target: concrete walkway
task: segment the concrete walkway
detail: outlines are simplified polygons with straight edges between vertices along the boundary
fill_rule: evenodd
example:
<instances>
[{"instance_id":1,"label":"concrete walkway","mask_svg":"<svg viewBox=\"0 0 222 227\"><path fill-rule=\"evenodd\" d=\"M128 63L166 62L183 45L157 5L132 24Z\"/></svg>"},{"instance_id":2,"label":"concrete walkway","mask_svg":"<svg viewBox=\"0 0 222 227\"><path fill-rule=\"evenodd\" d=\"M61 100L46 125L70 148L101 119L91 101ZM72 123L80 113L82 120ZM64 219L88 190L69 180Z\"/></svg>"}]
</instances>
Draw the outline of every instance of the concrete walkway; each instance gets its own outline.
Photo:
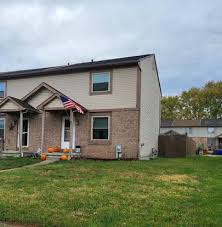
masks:
<instances>
[{"instance_id":1,"label":"concrete walkway","mask_svg":"<svg viewBox=\"0 0 222 227\"><path fill-rule=\"evenodd\" d=\"M15 225L7 224L3 222L0 222L0 227L22 227L22 225Z\"/></svg>"},{"instance_id":2,"label":"concrete walkway","mask_svg":"<svg viewBox=\"0 0 222 227\"><path fill-rule=\"evenodd\" d=\"M57 161L59 160L52 160L54 159L50 160L42 161L41 162L33 164L20 167L10 169L0 170L0 173L8 172L17 170L22 169L31 168L33 167L45 165L56 162ZM1 223L0 222L0 227L1 227Z\"/></svg>"},{"instance_id":3,"label":"concrete walkway","mask_svg":"<svg viewBox=\"0 0 222 227\"><path fill-rule=\"evenodd\" d=\"M0 222L0 227L30 227L34 225L25 225L17 224L13 224L2 222Z\"/></svg>"}]
</instances>

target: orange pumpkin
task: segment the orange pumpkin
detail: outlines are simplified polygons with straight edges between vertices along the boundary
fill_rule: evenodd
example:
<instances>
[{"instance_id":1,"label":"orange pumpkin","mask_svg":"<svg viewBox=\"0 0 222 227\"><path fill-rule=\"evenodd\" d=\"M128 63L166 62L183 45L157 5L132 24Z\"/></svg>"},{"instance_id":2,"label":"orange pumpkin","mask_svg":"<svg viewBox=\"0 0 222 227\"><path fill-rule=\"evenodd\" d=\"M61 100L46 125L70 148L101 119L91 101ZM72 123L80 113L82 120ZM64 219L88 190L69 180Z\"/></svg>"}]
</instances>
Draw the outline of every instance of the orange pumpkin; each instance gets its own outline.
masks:
<instances>
[{"instance_id":1,"label":"orange pumpkin","mask_svg":"<svg viewBox=\"0 0 222 227\"><path fill-rule=\"evenodd\" d=\"M60 158L61 162L62 161L68 160L68 156L66 155L62 155Z\"/></svg>"},{"instance_id":2,"label":"orange pumpkin","mask_svg":"<svg viewBox=\"0 0 222 227\"><path fill-rule=\"evenodd\" d=\"M46 155L44 154L41 155L41 160L44 161L46 160Z\"/></svg>"},{"instance_id":3,"label":"orange pumpkin","mask_svg":"<svg viewBox=\"0 0 222 227\"><path fill-rule=\"evenodd\" d=\"M49 153L53 153L54 152L54 148L50 147L49 146L48 151Z\"/></svg>"},{"instance_id":4,"label":"orange pumpkin","mask_svg":"<svg viewBox=\"0 0 222 227\"><path fill-rule=\"evenodd\" d=\"M65 153L69 153L69 149L67 148L66 148L62 151Z\"/></svg>"},{"instance_id":5,"label":"orange pumpkin","mask_svg":"<svg viewBox=\"0 0 222 227\"><path fill-rule=\"evenodd\" d=\"M54 152L60 152L60 148L61 147L57 146L54 148Z\"/></svg>"}]
</instances>

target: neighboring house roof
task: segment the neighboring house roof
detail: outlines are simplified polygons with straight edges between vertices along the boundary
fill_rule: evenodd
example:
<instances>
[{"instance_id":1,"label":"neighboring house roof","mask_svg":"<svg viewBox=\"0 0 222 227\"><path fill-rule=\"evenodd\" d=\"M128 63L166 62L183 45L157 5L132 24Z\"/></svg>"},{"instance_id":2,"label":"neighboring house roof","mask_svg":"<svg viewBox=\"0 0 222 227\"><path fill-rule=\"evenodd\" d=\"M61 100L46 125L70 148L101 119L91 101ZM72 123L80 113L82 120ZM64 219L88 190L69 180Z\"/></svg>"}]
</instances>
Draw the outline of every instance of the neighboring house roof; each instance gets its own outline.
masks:
<instances>
[{"instance_id":1,"label":"neighboring house roof","mask_svg":"<svg viewBox=\"0 0 222 227\"><path fill-rule=\"evenodd\" d=\"M170 130L160 135L167 135L165 136L170 135L183 135L173 130Z\"/></svg>"},{"instance_id":2,"label":"neighboring house roof","mask_svg":"<svg viewBox=\"0 0 222 227\"><path fill-rule=\"evenodd\" d=\"M94 61L82 63L66 65L64 66L51 67L35 69L28 70L24 70L0 73L0 79L7 79L24 78L36 76L48 75L63 74L75 72L80 72L89 70L93 70L109 68L113 67L130 66L138 64L138 63L142 58L150 56L154 56L154 54L146 54L148 55L143 55L128 57L112 59L99 61Z\"/></svg>"},{"instance_id":3,"label":"neighboring house roof","mask_svg":"<svg viewBox=\"0 0 222 227\"><path fill-rule=\"evenodd\" d=\"M222 119L205 119L201 120L168 120L162 120L161 122L161 126L162 128L166 128L187 127L222 127Z\"/></svg>"},{"instance_id":4,"label":"neighboring house roof","mask_svg":"<svg viewBox=\"0 0 222 227\"><path fill-rule=\"evenodd\" d=\"M173 120L162 120L161 123L161 127L166 127L167 128L172 126Z\"/></svg>"},{"instance_id":5,"label":"neighboring house roof","mask_svg":"<svg viewBox=\"0 0 222 227\"><path fill-rule=\"evenodd\" d=\"M222 127L222 119L205 119L201 120L201 126L206 127Z\"/></svg>"},{"instance_id":6,"label":"neighboring house roof","mask_svg":"<svg viewBox=\"0 0 222 227\"><path fill-rule=\"evenodd\" d=\"M172 126L177 127L199 127L200 125L200 120L174 120L172 124Z\"/></svg>"}]
</instances>

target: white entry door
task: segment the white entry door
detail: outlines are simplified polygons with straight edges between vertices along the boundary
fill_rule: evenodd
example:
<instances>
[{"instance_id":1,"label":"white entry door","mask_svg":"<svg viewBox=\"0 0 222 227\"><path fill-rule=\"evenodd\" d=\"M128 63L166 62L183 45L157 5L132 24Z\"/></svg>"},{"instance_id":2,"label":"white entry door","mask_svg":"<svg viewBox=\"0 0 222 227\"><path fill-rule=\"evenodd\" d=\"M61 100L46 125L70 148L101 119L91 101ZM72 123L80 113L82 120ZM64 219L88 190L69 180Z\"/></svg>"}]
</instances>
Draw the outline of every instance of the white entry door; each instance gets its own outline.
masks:
<instances>
[{"instance_id":1,"label":"white entry door","mask_svg":"<svg viewBox=\"0 0 222 227\"><path fill-rule=\"evenodd\" d=\"M63 117L62 122L62 130L61 147L62 149L67 148L69 148L70 142L70 121L69 117ZM75 147L75 119L74 117L73 136L73 150Z\"/></svg>"}]
</instances>

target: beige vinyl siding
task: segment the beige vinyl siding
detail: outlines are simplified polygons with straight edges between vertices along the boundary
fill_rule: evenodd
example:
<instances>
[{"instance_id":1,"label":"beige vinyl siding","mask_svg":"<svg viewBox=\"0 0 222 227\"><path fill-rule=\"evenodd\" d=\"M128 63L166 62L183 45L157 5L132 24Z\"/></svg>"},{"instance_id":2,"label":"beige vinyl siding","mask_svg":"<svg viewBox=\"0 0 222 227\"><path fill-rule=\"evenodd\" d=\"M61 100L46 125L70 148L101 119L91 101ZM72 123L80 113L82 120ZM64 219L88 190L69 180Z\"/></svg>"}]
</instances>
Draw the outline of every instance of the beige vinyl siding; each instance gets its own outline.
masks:
<instances>
[{"instance_id":1,"label":"beige vinyl siding","mask_svg":"<svg viewBox=\"0 0 222 227\"><path fill-rule=\"evenodd\" d=\"M153 56L142 59L140 62L141 72L141 106L140 117L140 152L139 159L149 159L153 147L154 148L158 149L158 138L160 127L160 105L161 93L157 74L155 66L155 61Z\"/></svg>"},{"instance_id":2,"label":"beige vinyl siding","mask_svg":"<svg viewBox=\"0 0 222 227\"><path fill-rule=\"evenodd\" d=\"M39 89L38 93L34 94L36 95L31 96L31 98L27 100L30 105L34 107L37 107L38 106L47 99L51 96L53 95L52 92L51 93L48 89L44 88L40 90Z\"/></svg>"},{"instance_id":3,"label":"beige vinyl siding","mask_svg":"<svg viewBox=\"0 0 222 227\"><path fill-rule=\"evenodd\" d=\"M63 105L60 99L58 98L56 98L54 99L46 105L43 107L48 108L62 108L63 106Z\"/></svg>"},{"instance_id":4,"label":"beige vinyl siding","mask_svg":"<svg viewBox=\"0 0 222 227\"><path fill-rule=\"evenodd\" d=\"M201 137L206 138L204 137L209 137L213 138L221 134L222 134L222 127L215 127L213 133L209 133L208 131L208 127L192 127L192 131L190 134L188 131L188 136L191 137ZM185 134L188 130L189 127L185 128L186 127L171 127L169 128L161 128L160 132L163 133L167 132L171 130L178 132L180 134Z\"/></svg>"},{"instance_id":5,"label":"beige vinyl siding","mask_svg":"<svg viewBox=\"0 0 222 227\"><path fill-rule=\"evenodd\" d=\"M19 110L19 107L17 105L10 101L7 101L6 103L2 105L1 110Z\"/></svg>"},{"instance_id":6,"label":"beige vinyl siding","mask_svg":"<svg viewBox=\"0 0 222 227\"><path fill-rule=\"evenodd\" d=\"M137 67L131 67L127 68L118 68L113 70L112 94L98 95L89 96L89 72L61 75L36 77L23 79L18 79L8 80L7 85L7 94L14 97L21 98L31 91L41 83L43 82L47 83L56 89L60 91L82 105L88 109L99 109L122 108L136 108L136 98L137 76ZM41 101L35 100L34 103L38 103Z\"/></svg>"}]
</instances>

